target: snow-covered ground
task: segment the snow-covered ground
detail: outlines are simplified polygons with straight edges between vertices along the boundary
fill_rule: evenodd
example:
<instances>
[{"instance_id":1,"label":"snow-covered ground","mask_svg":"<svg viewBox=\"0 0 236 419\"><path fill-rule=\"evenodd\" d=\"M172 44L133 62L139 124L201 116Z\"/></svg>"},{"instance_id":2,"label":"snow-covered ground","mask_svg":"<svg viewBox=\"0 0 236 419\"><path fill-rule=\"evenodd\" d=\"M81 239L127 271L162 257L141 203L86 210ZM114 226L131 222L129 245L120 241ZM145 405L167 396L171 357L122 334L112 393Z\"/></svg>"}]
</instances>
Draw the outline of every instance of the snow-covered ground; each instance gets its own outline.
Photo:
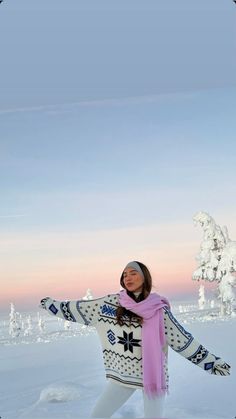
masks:
<instances>
[{"instance_id":1,"label":"snow-covered ground","mask_svg":"<svg viewBox=\"0 0 236 419\"><path fill-rule=\"evenodd\" d=\"M31 313L32 321L32 334L15 338L10 337L8 333L8 316L2 316L0 323L0 415L2 419L57 418L84 418L89 416L93 406L106 383L105 379L100 342L95 329L71 323L71 329L65 330L63 321L50 316L42 310L40 314L45 322L45 330L41 333L38 328L38 313ZM236 415L236 379L235 375L236 365L236 317L223 318L218 315L218 307L199 311L196 303L181 303L181 313L179 309L180 303L172 305L172 311L187 330L210 351L216 355L221 357L231 365L231 375L227 377L211 375L191 363L169 348L170 395L166 399L166 418L173 419L234 419ZM143 417L143 411L141 390L137 390L126 403L113 416L114 418L129 417Z\"/></svg>"}]
</instances>

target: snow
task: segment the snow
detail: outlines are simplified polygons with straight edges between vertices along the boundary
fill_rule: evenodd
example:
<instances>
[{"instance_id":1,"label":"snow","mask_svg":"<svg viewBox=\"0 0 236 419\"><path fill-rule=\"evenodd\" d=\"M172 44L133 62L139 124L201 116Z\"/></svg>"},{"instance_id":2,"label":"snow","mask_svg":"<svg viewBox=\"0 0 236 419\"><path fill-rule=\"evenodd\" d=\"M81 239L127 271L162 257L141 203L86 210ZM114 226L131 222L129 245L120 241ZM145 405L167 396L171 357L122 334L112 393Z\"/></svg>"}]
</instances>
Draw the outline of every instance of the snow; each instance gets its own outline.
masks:
<instances>
[{"instance_id":1,"label":"snow","mask_svg":"<svg viewBox=\"0 0 236 419\"><path fill-rule=\"evenodd\" d=\"M7 315L0 320L0 415L2 419L56 418L67 419L89 417L93 406L100 394L106 383L104 372L101 345L95 329L71 323L71 329L65 330L63 321L50 316L42 311L40 315L45 323L45 327L43 331L38 328L38 313L30 313L32 321L32 334L25 337L23 333L18 337L11 337L8 332L9 324ZM166 401L166 419L233 419L236 415L235 391L236 385L236 380L234 372L236 365L235 355L236 351L235 330L236 325L235 308L233 316L219 316L219 304L210 309L210 301L203 310L198 310L198 301L172 305L172 311L185 328L191 332L197 340L213 353L222 358L231 365L231 375L227 377L216 376L207 373L182 357L169 348L170 393ZM141 390L137 390L131 397L113 416L114 418L131 417L143 417L142 395ZM26 312L25 319L30 315Z\"/></svg>"},{"instance_id":2,"label":"snow","mask_svg":"<svg viewBox=\"0 0 236 419\"><path fill-rule=\"evenodd\" d=\"M65 383L61 384L52 384L43 389L40 394L39 402L64 402L68 401L75 400L80 397L79 387L78 389L73 383Z\"/></svg>"}]
</instances>

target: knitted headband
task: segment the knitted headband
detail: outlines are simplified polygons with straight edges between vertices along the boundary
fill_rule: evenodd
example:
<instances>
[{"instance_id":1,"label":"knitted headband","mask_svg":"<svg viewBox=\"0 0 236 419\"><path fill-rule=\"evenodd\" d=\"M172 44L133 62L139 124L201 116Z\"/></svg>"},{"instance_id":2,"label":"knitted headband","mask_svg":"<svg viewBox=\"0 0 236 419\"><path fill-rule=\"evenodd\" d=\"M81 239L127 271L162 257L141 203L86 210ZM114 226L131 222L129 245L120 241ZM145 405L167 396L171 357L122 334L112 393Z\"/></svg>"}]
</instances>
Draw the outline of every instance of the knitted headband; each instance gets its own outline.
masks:
<instances>
[{"instance_id":1,"label":"knitted headband","mask_svg":"<svg viewBox=\"0 0 236 419\"><path fill-rule=\"evenodd\" d=\"M134 261L130 262L129 262L124 269L124 270L129 267L132 267L142 275L142 276L144 280L144 275L138 263Z\"/></svg>"}]
</instances>

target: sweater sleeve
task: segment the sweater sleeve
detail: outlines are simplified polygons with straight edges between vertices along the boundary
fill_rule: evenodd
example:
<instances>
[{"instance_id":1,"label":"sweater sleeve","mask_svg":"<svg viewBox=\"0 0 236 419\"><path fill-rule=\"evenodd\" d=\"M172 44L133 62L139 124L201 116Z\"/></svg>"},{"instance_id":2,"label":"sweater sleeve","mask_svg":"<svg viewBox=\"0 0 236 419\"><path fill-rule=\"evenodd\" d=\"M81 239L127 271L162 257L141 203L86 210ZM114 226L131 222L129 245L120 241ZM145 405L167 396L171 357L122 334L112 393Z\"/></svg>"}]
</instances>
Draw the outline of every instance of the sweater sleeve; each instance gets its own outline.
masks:
<instances>
[{"instance_id":1,"label":"sweater sleeve","mask_svg":"<svg viewBox=\"0 0 236 419\"><path fill-rule=\"evenodd\" d=\"M84 325L95 326L97 323L100 315L101 307L105 297L100 298L92 300L85 300L63 301L58 301L47 297L42 299L40 304L42 308L46 310L50 314L56 316L60 318L68 321L77 322Z\"/></svg>"},{"instance_id":2,"label":"sweater sleeve","mask_svg":"<svg viewBox=\"0 0 236 419\"><path fill-rule=\"evenodd\" d=\"M166 343L175 351L187 359L207 372L213 374L217 374L217 365L219 364L224 365L224 361L220 358L211 353L201 344L194 338L190 332L186 331L182 325L178 321L167 307L164 307L164 323L166 339ZM229 368L228 364L226 364Z\"/></svg>"}]
</instances>

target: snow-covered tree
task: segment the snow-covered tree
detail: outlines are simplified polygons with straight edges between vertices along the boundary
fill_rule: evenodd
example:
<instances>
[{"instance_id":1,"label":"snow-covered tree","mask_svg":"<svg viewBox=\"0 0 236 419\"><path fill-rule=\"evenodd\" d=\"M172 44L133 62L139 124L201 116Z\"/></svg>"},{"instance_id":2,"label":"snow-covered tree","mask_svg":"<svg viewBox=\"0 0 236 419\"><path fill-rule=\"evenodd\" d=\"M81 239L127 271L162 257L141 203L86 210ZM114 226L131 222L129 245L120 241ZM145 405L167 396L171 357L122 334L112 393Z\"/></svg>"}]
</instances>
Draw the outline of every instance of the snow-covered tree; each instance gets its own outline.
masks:
<instances>
[{"instance_id":1,"label":"snow-covered tree","mask_svg":"<svg viewBox=\"0 0 236 419\"><path fill-rule=\"evenodd\" d=\"M205 296L205 290L204 285L201 284L199 288L199 297L198 301L199 309L202 310L205 308L206 301Z\"/></svg>"},{"instance_id":2,"label":"snow-covered tree","mask_svg":"<svg viewBox=\"0 0 236 419\"><path fill-rule=\"evenodd\" d=\"M179 312L182 313L184 313L188 311L187 307L183 305L179 305L178 309L179 307Z\"/></svg>"},{"instance_id":3,"label":"snow-covered tree","mask_svg":"<svg viewBox=\"0 0 236 419\"><path fill-rule=\"evenodd\" d=\"M24 319L21 318L21 330L23 331L25 327L25 324Z\"/></svg>"},{"instance_id":4,"label":"snow-covered tree","mask_svg":"<svg viewBox=\"0 0 236 419\"><path fill-rule=\"evenodd\" d=\"M71 322L66 320L64 322L64 330L71 330Z\"/></svg>"},{"instance_id":5,"label":"snow-covered tree","mask_svg":"<svg viewBox=\"0 0 236 419\"><path fill-rule=\"evenodd\" d=\"M81 299L86 300L92 300L93 299L93 295L92 294L91 289L88 288L86 293L84 297Z\"/></svg>"},{"instance_id":6,"label":"snow-covered tree","mask_svg":"<svg viewBox=\"0 0 236 419\"><path fill-rule=\"evenodd\" d=\"M200 251L196 258L198 265L192 276L193 280L217 281L218 285L218 291L221 304L221 314L229 314L232 310L232 304L234 300L233 293L233 288L236 284L235 278L232 274L236 271L236 242L230 240L226 226L222 227L222 228L216 224L213 218L207 212L199 212L193 217L194 225L200 225L203 229L203 239L200 246Z\"/></svg>"},{"instance_id":7,"label":"snow-covered tree","mask_svg":"<svg viewBox=\"0 0 236 419\"><path fill-rule=\"evenodd\" d=\"M44 321L39 313L38 314L38 328L40 333L43 333L45 329L45 319Z\"/></svg>"},{"instance_id":8,"label":"snow-covered tree","mask_svg":"<svg viewBox=\"0 0 236 419\"><path fill-rule=\"evenodd\" d=\"M27 336L32 335L33 330L32 325L32 323L31 316L29 315L26 320L26 327L24 331L24 335Z\"/></svg>"},{"instance_id":9,"label":"snow-covered tree","mask_svg":"<svg viewBox=\"0 0 236 419\"><path fill-rule=\"evenodd\" d=\"M222 315L226 314L231 315L233 310L233 303L235 299L233 288L234 287L236 282L235 280L235 276L230 273L224 275L219 285L219 291L220 295L219 296L222 300L223 304L221 306L221 315Z\"/></svg>"},{"instance_id":10,"label":"snow-covered tree","mask_svg":"<svg viewBox=\"0 0 236 419\"><path fill-rule=\"evenodd\" d=\"M20 334L21 330L20 321L19 322L20 318L19 313L15 311L15 308L13 303L10 304L9 324L9 333L11 337L18 337Z\"/></svg>"},{"instance_id":11,"label":"snow-covered tree","mask_svg":"<svg viewBox=\"0 0 236 419\"><path fill-rule=\"evenodd\" d=\"M210 302L210 307L213 308L215 307L215 301L212 299Z\"/></svg>"}]
</instances>

